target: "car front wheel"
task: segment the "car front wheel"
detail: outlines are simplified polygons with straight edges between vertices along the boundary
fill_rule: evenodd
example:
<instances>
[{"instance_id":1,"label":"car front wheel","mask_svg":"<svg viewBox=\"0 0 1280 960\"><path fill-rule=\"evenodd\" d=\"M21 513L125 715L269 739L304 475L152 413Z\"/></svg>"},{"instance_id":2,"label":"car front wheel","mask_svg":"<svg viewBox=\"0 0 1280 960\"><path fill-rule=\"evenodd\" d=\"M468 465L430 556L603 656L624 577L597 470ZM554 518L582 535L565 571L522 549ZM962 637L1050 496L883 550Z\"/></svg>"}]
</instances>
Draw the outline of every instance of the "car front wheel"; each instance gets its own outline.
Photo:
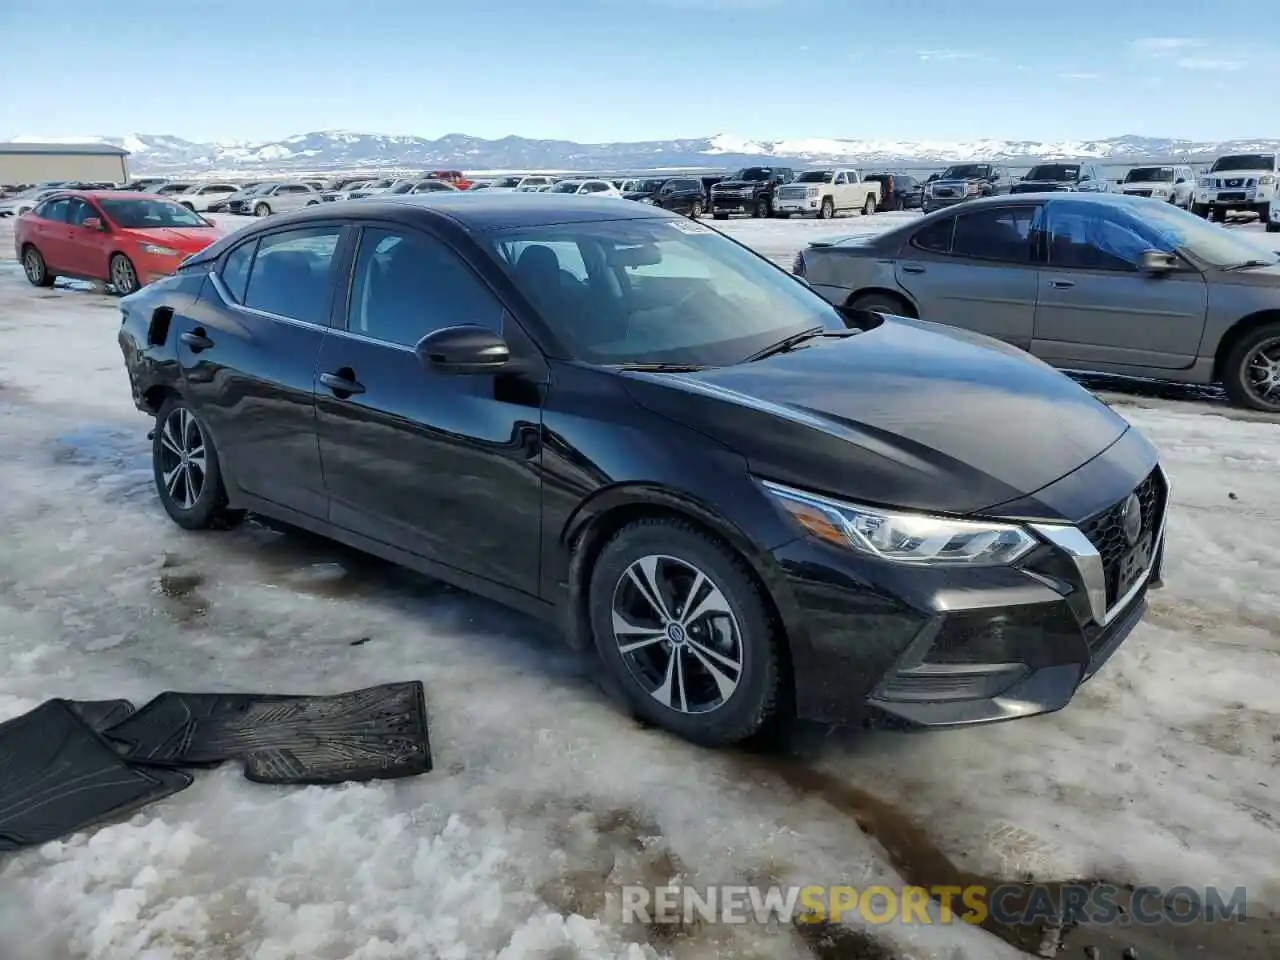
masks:
<instances>
[{"instance_id":1,"label":"car front wheel","mask_svg":"<svg viewBox=\"0 0 1280 960\"><path fill-rule=\"evenodd\" d=\"M1280 413L1280 323L1271 323L1251 331L1232 346L1224 365L1224 388L1232 401L1240 406L1271 413Z\"/></svg>"},{"instance_id":2,"label":"car front wheel","mask_svg":"<svg viewBox=\"0 0 1280 960\"><path fill-rule=\"evenodd\" d=\"M594 639L604 665L638 716L694 743L715 747L739 742L757 733L776 712L780 692L779 639L762 590L744 560L722 543L688 523L674 518L637 521L625 527L606 544L591 574L588 599Z\"/></svg>"},{"instance_id":3,"label":"car front wheel","mask_svg":"<svg viewBox=\"0 0 1280 960\"><path fill-rule=\"evenodd\" d=\"M264 202L256 205L254 211L255 216L260 217L267 217L271 212L269 205Z\"/></svg>"},{"instance_id":4,"label":"car front wheel","mask_svg":"<svg viewBox=\"0 0 1280 960\"><path fill-rule=\"evenodd\" d=\"M162 407L157 416L153 439L153 470L156 490L167 513L181 527L192 531L230 525L243 517L243 512L229 510L217 450L203 422L182 397L172 396Z\"/></svg>"}]
</instances>

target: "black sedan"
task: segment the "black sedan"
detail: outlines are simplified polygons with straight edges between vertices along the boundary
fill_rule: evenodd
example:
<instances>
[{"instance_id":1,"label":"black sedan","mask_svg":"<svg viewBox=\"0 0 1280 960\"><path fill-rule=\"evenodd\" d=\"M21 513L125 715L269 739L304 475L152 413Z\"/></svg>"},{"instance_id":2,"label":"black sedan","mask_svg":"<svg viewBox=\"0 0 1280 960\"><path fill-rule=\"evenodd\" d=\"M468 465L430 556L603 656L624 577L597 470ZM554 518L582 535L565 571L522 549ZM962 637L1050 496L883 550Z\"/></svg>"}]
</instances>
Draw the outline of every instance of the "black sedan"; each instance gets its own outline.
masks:
<instances>
[{"instance_id":1,"label":"black sedan","mask_svg":"<svg viewBox=\"0 0 1280 960\"><path fill-rule=\"evenodd\" d=\"M594 647L634 712L704 745L740 741L785 712L836 723L873 707L928 726L1008 719L1062 708L1138 622L1159 579L1167 488L1152 445L1071 380L1015 349L978 335L912 320L837 309L783 270L712 229L651 206L590 198L478 193L372 200L275 217L226 237L184 263L175 275L123 300L120 339L136 406L153 418L154 477L163 507L185 529L227 525L249 510L324 534L561 624L571 646Z\"/></svg>"}]
</instances>

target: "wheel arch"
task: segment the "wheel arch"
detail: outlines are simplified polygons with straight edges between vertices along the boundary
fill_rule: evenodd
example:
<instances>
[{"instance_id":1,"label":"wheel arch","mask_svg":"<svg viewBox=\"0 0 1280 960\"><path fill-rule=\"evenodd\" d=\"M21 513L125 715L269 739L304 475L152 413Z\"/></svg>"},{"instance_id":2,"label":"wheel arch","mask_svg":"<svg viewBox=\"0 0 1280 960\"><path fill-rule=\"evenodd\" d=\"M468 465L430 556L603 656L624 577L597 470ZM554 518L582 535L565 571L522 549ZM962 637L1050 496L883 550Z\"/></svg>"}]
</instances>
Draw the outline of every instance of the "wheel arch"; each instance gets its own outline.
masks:
<instances>
[{"instance_id":1,"label":"wheel arch","mask_svg":"<svg viewBox=\"0 0 1280 960\"><path fill-rule=\"evenodd\" d=\"M1220 339L1214 355L1213 380L1219 384L1223 381L1225 372L1224 368L1227 358L1234 347L1240 340L1256 330L1271 323L1280 323L1280 309L1264 309L1245 316L1236 322Z\"/></svg>"},{"instance_id":2,"label":"wheel arch","mask_svg":"<svg viewBox=\"0 0 1280 960\"><path fill-rule=\"evenodd\" d=\"M913 319L920 319L918 306L907 293L884 286L871 286L857 289L851 292L845 302L844 306L850 309L856 300L864 296L873 295L885 296L901 302L910 311L907 315Z\"/></svg>"},{"instance_id":3,"label":"wheel arch","mask_svg":"<svg viewBox=\"0 0 1280 960\"><path fill-rule=\"evenodd\" d=\"M634 522L649 519L666 519L687 523L726 547L743 560L751 575L756 579L767 613L782 639L779 648L783 702L789 709L794 702L794 679L787 623L796 623L797 617L779 605L787 602L775 587L782 575L769 556L756 545L741 528L701 501L660 485L630 484L603 489L579 508L564 527L560 547L568 552L568 597L563 624L571 646L581 651L592 647L588 599L590 575L606 544L622 529Z\"/></svg>"}]
</instances>

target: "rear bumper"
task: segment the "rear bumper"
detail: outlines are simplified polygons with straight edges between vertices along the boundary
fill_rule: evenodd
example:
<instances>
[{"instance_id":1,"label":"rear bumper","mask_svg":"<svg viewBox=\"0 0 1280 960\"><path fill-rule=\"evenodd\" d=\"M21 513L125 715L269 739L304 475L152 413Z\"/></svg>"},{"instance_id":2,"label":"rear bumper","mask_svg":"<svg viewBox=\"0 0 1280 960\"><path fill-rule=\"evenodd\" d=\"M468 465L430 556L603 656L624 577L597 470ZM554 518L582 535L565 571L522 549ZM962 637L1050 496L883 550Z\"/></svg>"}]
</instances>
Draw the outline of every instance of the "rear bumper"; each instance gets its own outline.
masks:
<instances>
[{"instance_id":1,"label":"rear bumper","mask_svg":"<svg viewBox=\"0 0 1280 960\"><path fill-rule=\"evenodd\" d=\"M1048 540L1019 567L965 570L907 569L804 537L772 552L779 581L771 586L789 636L798 715L807 719L840 724L877 710L921 726L946 727L988 723L1056 711L1068 705L1078 689L1108 661L1145 615L1148 592L1161 586L1164 550L1163 505L1131 585L1100 616L1090 602L1090 583L1069 551ZM1122 503L1144 474L1116 483L1114 461L1105 495ZM1101 474L1081 468L1090 475L1082 480L1091 487Z\"/></svg>"}]
</instances>

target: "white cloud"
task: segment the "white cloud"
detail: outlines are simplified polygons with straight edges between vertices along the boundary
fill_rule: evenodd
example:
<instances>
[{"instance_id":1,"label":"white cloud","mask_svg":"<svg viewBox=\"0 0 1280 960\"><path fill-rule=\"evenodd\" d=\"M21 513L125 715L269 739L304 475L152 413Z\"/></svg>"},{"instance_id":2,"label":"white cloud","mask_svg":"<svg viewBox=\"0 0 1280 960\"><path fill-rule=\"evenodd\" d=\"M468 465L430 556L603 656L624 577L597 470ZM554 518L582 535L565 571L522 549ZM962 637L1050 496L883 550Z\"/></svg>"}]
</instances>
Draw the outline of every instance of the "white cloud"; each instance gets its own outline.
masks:
<instances>
[{"instance_id":1,"label":"white cloud","mask_svg":"<svg viewBox=\"0 0 1280 960\"><path fill-rule=\"evenodd\" d=\"M979 54L968 51L943 49L939 50L917 50L917 56L922 61L948 61L977 59Z\"/></svg>"},{"instance_id":2,"label":"white cloud","mask_svg":"<svg viewBox=\"0 0 1280 960\"><path fill-rule=\"evenodd\" d=\"M1101 75L1097 73L1087 72L1069 72L1067 73L1060 73L1059 77L1066 80L1089 81L1101 79Z\"/></svg>"},{"instance_id":3,"label":"white cloud","mask_svg":"<svg viewBox=\"0 0 1280 960\"><path fill-rule=\"evenodd\" d=\"M1175 54L1179 52L1205 46L1204 41L1195 38L1179 37L1149 37L1135 40L1131 42L1130 47L1135 52L1148 55L1163 56Z\"/></svg>"},{"instance_id":4,"label":"white cloud","mask_svg":"<svg viewBox=\"0 0 1280 960\"><path fill-rule=\"evenodd\" d=\"M1187 70L1228 72L1242 69L1245 65L1244 61L1229 59L1197 58L1183 58L1176 61L1179 67Z\"/></svg>"}]
</instances>

